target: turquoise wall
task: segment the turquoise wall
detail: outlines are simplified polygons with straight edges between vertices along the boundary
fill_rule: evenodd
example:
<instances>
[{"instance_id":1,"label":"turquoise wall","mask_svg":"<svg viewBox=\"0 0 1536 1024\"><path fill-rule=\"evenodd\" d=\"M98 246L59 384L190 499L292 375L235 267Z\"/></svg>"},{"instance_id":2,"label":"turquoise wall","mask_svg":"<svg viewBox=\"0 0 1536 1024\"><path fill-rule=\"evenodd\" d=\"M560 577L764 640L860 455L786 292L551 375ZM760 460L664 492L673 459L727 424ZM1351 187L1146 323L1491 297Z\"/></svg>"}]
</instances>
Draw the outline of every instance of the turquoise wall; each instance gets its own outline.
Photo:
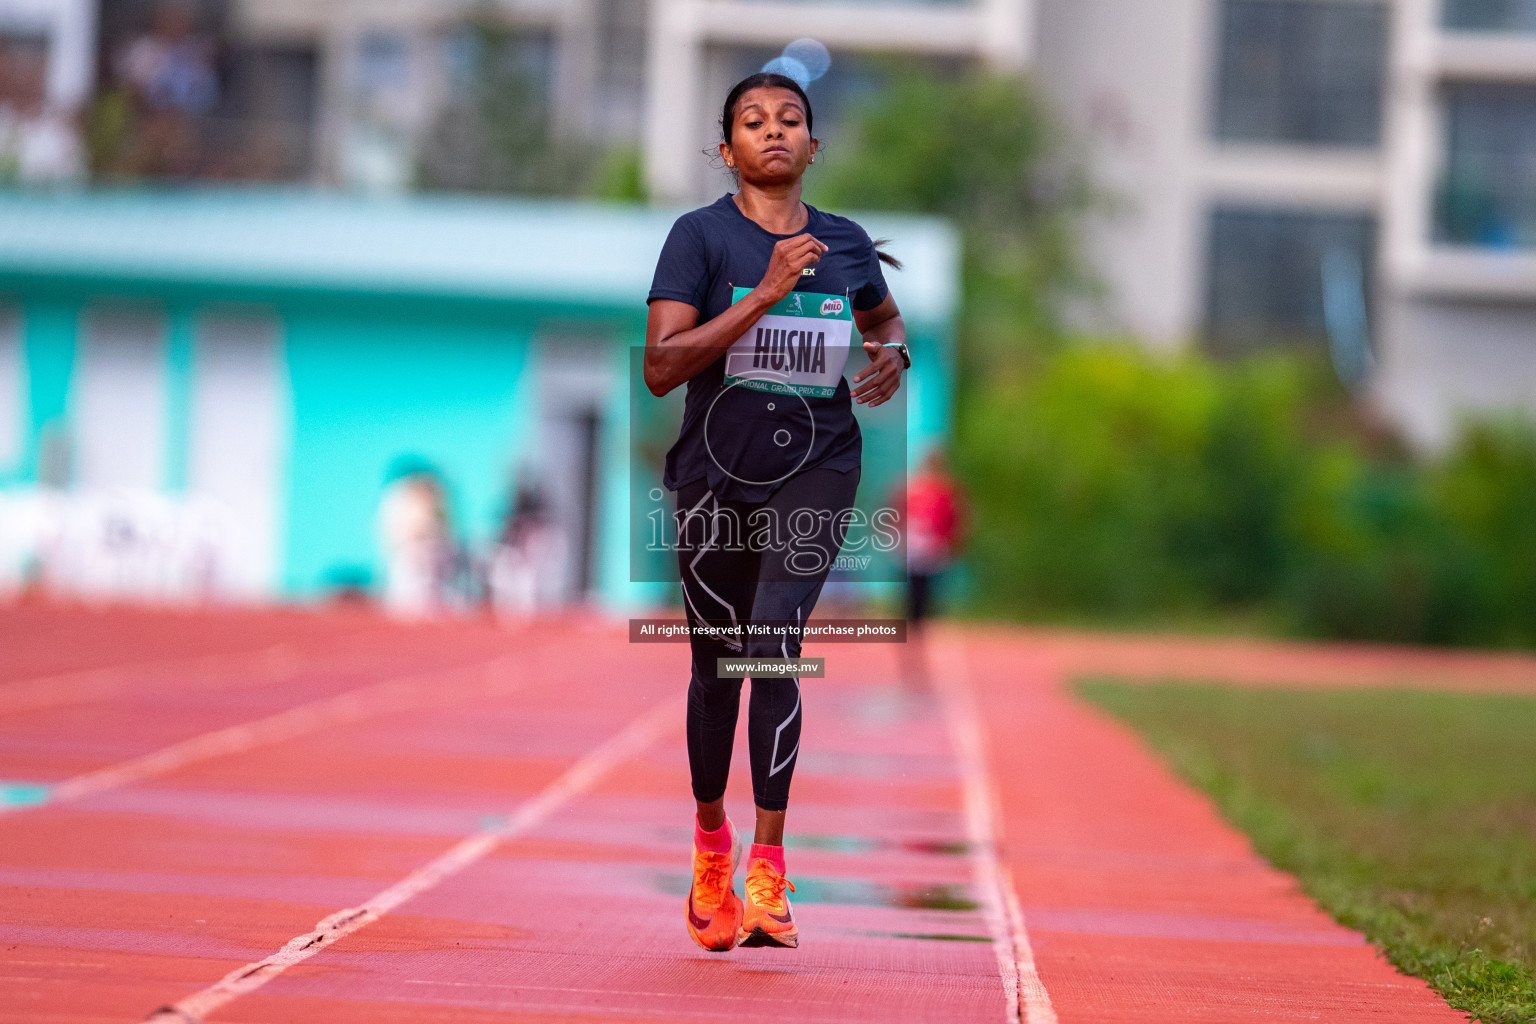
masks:
<instances>
[{"instance_id":1,"label":"turquoise wall","mask_svg":"<svg viewBox=\"0 0 1536 1024\"><path fill-rule=\"evenodd\" d=\"M170 493L182 493L187 487L192 383L195 358L197 308L191 305L179 304L168 311L167 322L166 449L163 488Z\"/></svg>"},{"instance_id":2,"label":"turquoise wall","mask_svg":"<svg viewBox=\"0 0 1536 1024\"><path fill-rule=\"evenodd\" d=\"M22 456L14 465L0 466L0 483L32 483L37 482L43 439L48 430L68 430L72 412L71 396L83 318L93 306L131 303L142 308L147 303L143 295L104 294L75 296L56 296L15 303L21 319L25 405ZM191 382L194 371L195 323L200 306L186 303L162 304L151 301L147 304L159 311L167 328L165 394L166 410L163 488L172 493L184 490L186 483Z\"/></svg>"},{"instance_id":3,"label":"turquoise wall","mask_svg":"<svg viewBox=\"0 0 1536 1024\"><path fill-rule=\"evenodd\" d=\"M321 599L343 581L382 580L375 516L388 472L404 456L435 464L446 480L458 539L480 549L498 528L515 469L522 464L536 422L538 399L531 360L541 316L573 317L577 309L499 308L488 304L372 302L355 296L331 299L286 297L264 303L280 320L290 400L277 577L283 597ZM601 452L597 582L600 600L613 610L663 600L670 591L666 584L632 584L629 575L629 349L643 344L643 320L608 321L614 386L605 418ZM0 483L36 480L41 439L49 424L67 424L82 313L106 295L56 293L27 297L20 305L26 374L25 445L20 462L0 468ZM195 378L197 318L227 298L209 295L156 300L167 328L165 489L175 492L186 485L190 382ZM908 329L915 365L905 405L906 455L909 465L950 434L953 370L950 341L942 328L913 324ZM900 469L890 461L900 448L873 422L867 432L865 502L877 502Z\"/></svg>"},{"instance_id":4,"label":"turquoise wall","mask_svg":"<svg viewBox=\"0 0 1536 1024\"><path fill-rule=\"evenodd\" d=\"M909 468L914 468L932 447L948 445L952 432L955 373L953 340L948 331L933 325L908 323L908 343L913 365L907 384L911 388L907 397L908 451Z\"/></svg>"},{"instance_id":5,"label":"turquoise wall","mask_svg":"<svg viewBox=\"0 0 1536 1024\"><path fill-rule=\"evenodd\" d=\"M448 486L457 537L479 548L495 533L537 421L538 403L530 356L542 309L497 313L484 305L437 304L413 313L406 303L371 304L353 299L281 302L266 307L279 319L288 379L289 407L278 580L285 598L322 599L342 580L370 577L375 585L382 579L375 518L387 473L403 456L427 460L440 470ZM225 303L221 296L159 302L141 293L126 297L93 294L38 297L19 302L25 370L24 447L16 464L0 467L0 483L35 482L44 430L68 427L82 316L95 304L129 300L158 307L166 327L165 489L174 493L185 488L189 431L189 394L197 371L196 338L198 316ZM648 596L628 583L626 554L627 394L616 385L605 418L601 455L597 582L604 604L625 607ZM614 381L623 382L627 344L644 342L635 323L615 328L610 321Z\"/></svg>"},{"instance_id":6,"label":"turquoise wall","mask_svg":"<svg viewBox=\"0 0 1536 1024\"><path fill-rule=\"evenodd\" d=\"M382 578L375 517L388 472L400 457L423 458L437 467L446 481L456 529L461 539L480 544L495 532L521 444L516 395L528 361L531 325L506 316L312 308L284 311L285 341L292 401L288 514L283 582L291 597L317 597L342 578L365 571L376 581Z\"/></svg>"},{"instance_id":7,"label":"turquoise wall","mask_svg":"<svg viewBox=\"0 0 1536 1024\"><path fill-rule=\"evenodd\" d=\"M21 307L24 358L27 377L26 397L28 417L24 456L18 475L22 480L34 481L37 475L41 441L45 428L63 426L67 421L70 387L72 382L80 304L66 300L31 301Z\"/></svg>"},{"instance_id":8,"label":"turquoise wall","mask_svg":"<svg viewBox=\"0 0 1536 1024\"><path fill-rule=\"evenodd\" d=\"M636 389L630 376L636 367L631 354L636 347L644 349L644 321L637 321L633 330L616 333L609 358L614 389L604 413L604 434L601 447L600 493L597 583L603 605L616 611L663 604L671 592L668 584L631 580L631 523L636 512L633 507L630 440L631 402ZM641 400L651 400L647 393Z\"/></svg>"}]
</instances>

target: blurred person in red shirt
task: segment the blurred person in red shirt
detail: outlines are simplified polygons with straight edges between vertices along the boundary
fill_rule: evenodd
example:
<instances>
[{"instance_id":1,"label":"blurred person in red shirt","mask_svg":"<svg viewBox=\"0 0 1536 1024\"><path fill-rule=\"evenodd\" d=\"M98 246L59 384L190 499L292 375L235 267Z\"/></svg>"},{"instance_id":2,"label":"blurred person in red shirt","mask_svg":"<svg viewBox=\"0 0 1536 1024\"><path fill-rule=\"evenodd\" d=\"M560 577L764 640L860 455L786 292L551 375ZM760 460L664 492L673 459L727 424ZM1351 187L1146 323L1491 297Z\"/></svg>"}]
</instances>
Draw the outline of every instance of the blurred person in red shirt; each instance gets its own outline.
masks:
<instances>
[{"instance_id":1,"label":"blurred person in red shirt","mask_svg":"<svg viewBox=\"0 0 1536 1024\"><path fill-rule=\"evenodd\" d=\"M924 623L931 611L936 577L951 565L959 549L964 527L963 496L958 484L949 473L942 451L935 448L925 458L919 470L909 479L905 491L897 500L906 551L908 580L908 633L906 674L909 684L926 681L926 665L923 654Z\"/></svg>"}]
</instances>

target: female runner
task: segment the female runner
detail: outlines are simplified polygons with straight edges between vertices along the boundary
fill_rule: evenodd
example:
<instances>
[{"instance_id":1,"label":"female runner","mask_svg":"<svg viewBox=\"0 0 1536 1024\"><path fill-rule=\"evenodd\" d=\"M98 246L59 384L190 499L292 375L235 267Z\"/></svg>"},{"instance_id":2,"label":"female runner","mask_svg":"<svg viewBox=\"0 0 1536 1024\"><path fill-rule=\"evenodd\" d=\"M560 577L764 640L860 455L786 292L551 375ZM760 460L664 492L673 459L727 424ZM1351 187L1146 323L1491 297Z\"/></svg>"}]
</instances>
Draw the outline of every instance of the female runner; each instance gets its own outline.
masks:
<instances>
[{"instance_id":1,"label":"female runner","mask_svg":"<svg viewBox=\"0 0 1536 1024\"><path fill-rule=\"evenodd\" d=\"M788 628L808 618L843 540L860 476L862 441L849 399L874 407L892 398L909 363L902 320L881 273L882 255L859 225L801 202L801 178L817 153L810 101L796 80L760 72L735 85L723 104L719 153L740 184L737 192L679 218L663 246L650 295L644 370L648 388L659 397L687 383L682 431L666 459L664 484L677 494L679 563L690 630L692 663L687 709L687 746L697 811L692 883L686 904L688 933L707 950L724 951L738 944L797 947L782 842L789 788L800 736L800 685L793 675L752 675L748 730L756 819L742 902L733 887L741 847L723 806L743 679L718 676L718 658L799 658L799 635ZM854 375L852 393L843 375L855 325L870 362ZM752 623L771 627L766 636L744 628Z\"/></svg>"}]
</instances>

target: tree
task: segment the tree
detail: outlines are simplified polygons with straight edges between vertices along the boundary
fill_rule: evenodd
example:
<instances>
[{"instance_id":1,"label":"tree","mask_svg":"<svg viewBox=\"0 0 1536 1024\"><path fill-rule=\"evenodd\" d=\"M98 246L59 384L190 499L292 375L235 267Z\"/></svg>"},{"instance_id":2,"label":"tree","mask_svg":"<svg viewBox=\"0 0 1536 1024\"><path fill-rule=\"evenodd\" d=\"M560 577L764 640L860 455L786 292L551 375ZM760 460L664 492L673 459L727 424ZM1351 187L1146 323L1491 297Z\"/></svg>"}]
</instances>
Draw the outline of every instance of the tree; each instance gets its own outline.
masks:
<instances>
[{"instance_id":1,"label":"tree","mask_svg":"<svg viewBox=\"0 0 1536 1024\"><path fill-rule=\"evenodd\" d=\"M854 136L829 146L826 169L811 184L817 199L830 205L939 214L951 218L962 232L964 301L960 323L962 366L973 372L998 360L1017 362L1020 352L1051 345L1060 337L1065 303L1092 293L1094 286L1081 261L1078 239L1082 219L1096 200L1085 175L1066 160L1066 139L1030 82L1022 77L977 73L953 81L913 75L897 76L854 120Z\"/></svg>"},{"instance_id":2,"label":"tree","mask_svg":"<svg viewBox=\"0 0 1536 1024\"><path fill-rule=\"evenodd\" d=\"M427 188L543 195L582 194L595 161L589 147L561 138L553 128L547 84L540 68L541 50L536 40L508 26L489 12L475 14L451 42L453 57L450 78L451 94L427 134L419 169L419 182Z\"/></svg>"}]
</instances>

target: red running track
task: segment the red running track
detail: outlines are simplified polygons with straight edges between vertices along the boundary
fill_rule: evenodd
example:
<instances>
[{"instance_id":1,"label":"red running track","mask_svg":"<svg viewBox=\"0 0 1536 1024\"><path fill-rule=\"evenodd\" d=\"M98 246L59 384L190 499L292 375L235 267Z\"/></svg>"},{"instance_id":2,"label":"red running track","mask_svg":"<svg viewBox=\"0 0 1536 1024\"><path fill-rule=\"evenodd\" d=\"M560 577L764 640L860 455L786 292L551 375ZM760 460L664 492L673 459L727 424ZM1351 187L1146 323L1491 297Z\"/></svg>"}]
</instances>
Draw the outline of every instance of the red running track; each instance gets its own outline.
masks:
<instances>
[{"instance_id":1,"label":"red running track","mask_svg":"<svg viewBox=\"0 0 1536 1024\"><path fill-rule=\"evenodd\" d=\"M936 695L899 689L892 647L827 647L831 679L806 682L806 719L791 811L789 860L804 947L708 954L690 944L681 920L691 813L680 718L686 648L629 644L617 625L558 621L514 632L477 622L404 627L360 614L100 612L26 604L0 612L0 1021L27 1022L159 1020L384 1022L639 1021L1299 1021L1461 1021L1419 981L1399 975L1356 935L1332 923L1152 757L1134 736L1071 699L1061 685L1065 655L1032 635L993 631L943 634L931 651L946 666ZM750 799L741 740L728 805L746 823Z\"/></svg>"}]
</instances>

